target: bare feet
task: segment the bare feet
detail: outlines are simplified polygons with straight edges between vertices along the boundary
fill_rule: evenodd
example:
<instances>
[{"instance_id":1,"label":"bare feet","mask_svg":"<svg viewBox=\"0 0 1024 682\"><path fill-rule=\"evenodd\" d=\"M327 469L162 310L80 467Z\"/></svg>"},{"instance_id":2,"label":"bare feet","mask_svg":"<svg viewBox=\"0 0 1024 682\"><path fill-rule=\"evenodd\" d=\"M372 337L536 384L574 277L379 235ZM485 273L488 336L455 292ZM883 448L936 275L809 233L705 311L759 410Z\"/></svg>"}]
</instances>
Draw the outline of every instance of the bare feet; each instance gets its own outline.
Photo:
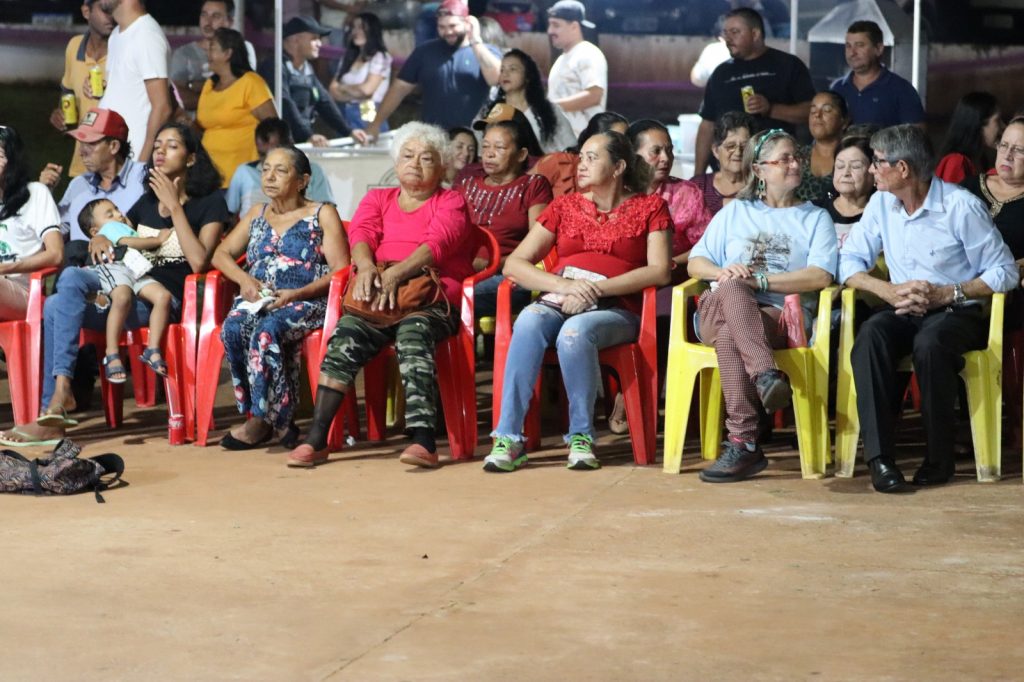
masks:
<instances>
[{"instance_id":1,"label":"bare feet","mask_svg":"<svg viewBox=\"0 0 1024 682\"><path fill-rule=\"evenodd\" d=\"M30 423L0 433L0 438L11 442L22 443L28 443L40 441L58 440L65 437L65 427L53 427L41 426L34 423Z\"/></svg>"}]
</instances>

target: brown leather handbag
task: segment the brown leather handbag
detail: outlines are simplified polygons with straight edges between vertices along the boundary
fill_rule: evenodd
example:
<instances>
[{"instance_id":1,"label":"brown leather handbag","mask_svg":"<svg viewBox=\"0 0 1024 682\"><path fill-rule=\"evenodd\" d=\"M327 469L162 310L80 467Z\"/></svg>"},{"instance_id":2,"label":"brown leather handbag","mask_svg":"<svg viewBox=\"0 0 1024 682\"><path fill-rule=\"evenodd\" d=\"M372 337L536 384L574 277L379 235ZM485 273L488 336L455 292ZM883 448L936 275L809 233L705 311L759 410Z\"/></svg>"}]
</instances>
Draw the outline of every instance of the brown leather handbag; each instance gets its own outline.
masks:
<instances>
[{"instance_id":1,"label":"brown leather handbag","mask_svg":"<svg viewBox=\"0 0 1024 682\"><path fill-rule=\"evenodd\" d=\"M375 310L371 308L372 301L357 301L354 296L355 277L350 277L344 293L342 305L344 312L357 316L373 326L379 328L391 327L410 315L414 315L435 304L443 302L446 310L446 314L450 314L450 305L443 291L438 270L430 266L424 266L421 274L402 282L397 289L396 305L393 309ZM376 263L377 273L381 274L397 261L385 261Z\"/></svg>"}]
</instances>

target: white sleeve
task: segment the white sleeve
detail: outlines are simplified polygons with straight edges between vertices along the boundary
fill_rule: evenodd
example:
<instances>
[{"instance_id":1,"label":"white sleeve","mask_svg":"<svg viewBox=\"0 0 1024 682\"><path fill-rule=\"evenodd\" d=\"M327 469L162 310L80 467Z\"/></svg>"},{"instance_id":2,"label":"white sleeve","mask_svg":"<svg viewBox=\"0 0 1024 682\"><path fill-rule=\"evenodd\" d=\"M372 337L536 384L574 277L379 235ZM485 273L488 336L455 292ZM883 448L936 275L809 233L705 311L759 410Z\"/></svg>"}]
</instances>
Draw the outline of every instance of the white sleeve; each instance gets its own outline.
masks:
<instances>
[{"instance_id":1,"label":"white sleeve","mask_svg":"<svg viewBox=\"0 0 1024 682\"><path fill-rule=\"evenodd\" d=\"M40 238L51 229L61 229L61 217L56 203L47 188L39 182L29 182L30 198L22 211L25 221Z\"/></svg>"},{"instance_id":2,"label":"white sleeve","mask_svg":"<svg viewBox=\"0 0 1024 682\"><path fill-rule=\"evenodd\" d=\"M605 57L598 47L594 46L583 55L584 58L578 62L578 69L580 84L583 89L587 89L595 86L607 91L607 62Z\"/></svg>"},{"instance_id":3,"label":"white sleeve","mask_svg":"<svg viewBox=\"0 0 1024 682\"><path fill-rule=\"evenodd\" d=\"M166 79L169 75L170 47L164 34L154 20L152 30L139 36L138 49L134 50L131 58L136 64L136 68L143 80Z\"/></svg>"}]
</instances>

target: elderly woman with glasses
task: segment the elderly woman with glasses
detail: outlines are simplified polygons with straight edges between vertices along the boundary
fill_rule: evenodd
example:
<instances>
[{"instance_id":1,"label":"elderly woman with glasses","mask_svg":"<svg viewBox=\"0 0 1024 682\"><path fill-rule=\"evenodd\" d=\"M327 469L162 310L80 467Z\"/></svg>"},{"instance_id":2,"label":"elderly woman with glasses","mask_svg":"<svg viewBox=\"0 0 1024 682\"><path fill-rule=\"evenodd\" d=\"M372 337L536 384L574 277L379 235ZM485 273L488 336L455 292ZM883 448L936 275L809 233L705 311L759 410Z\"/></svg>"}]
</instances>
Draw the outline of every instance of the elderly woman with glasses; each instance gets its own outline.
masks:
<instances>
[{"instance_id":1,"label":"elderly woman with glasses","mask_svg":"<svg viewBox=\"0 0 1024 682\"><path fill-rule=\"evenodd\" d=\"M1020 267L1024 268L1024 117L1015 117L1007 125L996 147L995 174L979 173L965 179L961 185L984 202L996 226Z\"/></svg>"},{"instance_id":2,"label":"elderly woman with glasses","mask_svg":"<svg viewBox=\"0 0 1024 682\"><path fill-rule=\"evenodd\" d=\"M689 256L688 271L691 277L711 281L711 288L702 295L698 304L698 333L703 342L715 347L726 406L728 438L717 461L699 474L704 482L735 482L752 476L764 469L768 462L757 441L760 412L773 412L788 404L792 393L788 381L775 364L771 349L786 347L786 333L779 325L785 295L814 293L832 283L837 264L837 243L834 227L826 211L799 200L794 194L801 181L801 162L793 136L775 128L754 136L744 152L743 171L746 183L737 198L715 216ZM809 327L815 312L816 297L803 297L805 326Z\"/></svg>"}]
</instances>

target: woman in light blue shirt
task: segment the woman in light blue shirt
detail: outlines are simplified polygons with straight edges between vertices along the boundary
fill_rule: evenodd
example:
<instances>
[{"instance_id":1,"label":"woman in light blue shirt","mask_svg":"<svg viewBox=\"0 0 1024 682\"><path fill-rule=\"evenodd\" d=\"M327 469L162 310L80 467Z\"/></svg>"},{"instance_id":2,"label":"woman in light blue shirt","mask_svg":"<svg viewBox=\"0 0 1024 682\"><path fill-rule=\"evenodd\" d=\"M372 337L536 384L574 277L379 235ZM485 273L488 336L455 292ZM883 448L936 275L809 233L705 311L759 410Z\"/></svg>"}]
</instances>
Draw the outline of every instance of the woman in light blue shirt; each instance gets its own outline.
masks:
<instances>
[{"instance_id":1,"label":"woman in light blue shirt","mask_svg":"<svg viewBox=\"0 0 1024 682\"><path fill-rule=\"evenodd\" d=\"M737 198L716 215L691 253L688 268L689 276L713 282L699 300L699 337L716 350L726 407L728 436L718 460L699 475L705 482L730 482L742 480L762 471L768 463L756 439L761 411L771 413L787 404L792 394L788 381L775 364L771 349L786 347L786 335L779 323L786 294L811 294L832 283L837 265L837 243L834 227L826 211L795 198L804 161L792 136L775 128L753 137L744 152L743 171L746 183ZM813 319L815 296L806 295L803 301L805 325Z\"/></svg>"}]
</instances>

